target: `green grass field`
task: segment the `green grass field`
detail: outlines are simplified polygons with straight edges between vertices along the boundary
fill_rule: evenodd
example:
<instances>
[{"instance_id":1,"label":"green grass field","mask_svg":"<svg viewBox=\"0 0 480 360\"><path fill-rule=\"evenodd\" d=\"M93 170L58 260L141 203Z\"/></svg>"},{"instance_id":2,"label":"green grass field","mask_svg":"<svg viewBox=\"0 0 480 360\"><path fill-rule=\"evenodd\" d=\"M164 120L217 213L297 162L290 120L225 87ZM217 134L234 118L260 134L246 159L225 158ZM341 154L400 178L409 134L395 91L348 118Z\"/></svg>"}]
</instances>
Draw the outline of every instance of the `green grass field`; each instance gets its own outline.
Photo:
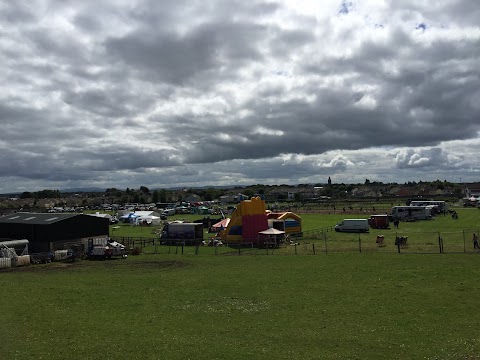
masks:
<instances>
[{"instance_id":1,"label":"green grass field","mask_svg":"<svg viewBox=\"0 0 480 360\"><path fill-rule=\"evenodd\" d=\"M73 264L59 264L41 265L0 273L1 298L0 351L4 359L343 359L478 359L480 351L478 300L480 296L478 281L480 275L479 256L472 254L422 255L413 254L405 255L344 253L325 256L209 256L145 255L110 261L80 261Z\"/></svg>"},{"instance_id":2,"label":"green grass field","mask_svg":"<svg viewBox=\"0 0 480 360\"><path fill-rule=\"evenodd\" d=\"M409 236L410 246L399 254L391 243L397 230L384 230L388 246L358 251L358 234L340 234L329 232L326 239L331 247L326 255L321 246L323 239L305 239L296 247L272 250L260 249L242 251L240 255L228 248L221 248L215 257L213 248L202 247L196 256L191 246L182 255L173 247L161 247L163 252L107 261L78 261L72 264L54 263L0 271L0 355L2 359L319 359L480 359L480 301L480 255L471 249L470 232L478 231L480 212L476 209L459 209L459 219L444 218L414 223L401 223L398 232ZM334 225L343 215L302 215L304 231ZM461 250L440 254L436 251L420 251L417 247L436 241L438 233ZM378 232L362 235L362 244L373 243ZM458 236L466 231L468 251L463 253L463 239ZM151 232L151 228L136 227L138 231ZM317 244L319 250L313 255L312 244ZM429 233L433 239L423 240Z\"/></svg>"}]
</instances>

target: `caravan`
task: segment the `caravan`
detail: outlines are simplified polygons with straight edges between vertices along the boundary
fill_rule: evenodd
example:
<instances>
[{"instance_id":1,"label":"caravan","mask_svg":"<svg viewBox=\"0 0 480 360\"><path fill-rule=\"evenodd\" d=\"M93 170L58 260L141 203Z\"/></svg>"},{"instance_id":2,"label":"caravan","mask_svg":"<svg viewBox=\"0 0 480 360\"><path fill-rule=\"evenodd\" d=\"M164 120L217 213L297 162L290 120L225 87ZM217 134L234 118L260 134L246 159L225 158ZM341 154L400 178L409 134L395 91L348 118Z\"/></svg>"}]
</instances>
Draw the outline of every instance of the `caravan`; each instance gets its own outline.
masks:
<instances>
[{"instance_id":1,"label":"caravan","mask_svg":"<svg viewBox=\"0 0 480 360\"><path fill-rule=\"evenodd\" d=\"M394 206L391 211L391 218L395 220L412 221L430 219L432 218L431 207L423 206Z\"/></svg>"},{"instance_id":2,"label":"caravan","mask_svg":"<svg viewBox=\"0 0 480 360\"><path fill-rule=\"evenodd\" d=\"M427 206L431 205L435 206L438 210L437 212L442 213L448 211L448 204L444 201L423 200L422 200L414 200L410 202L410 206Z\"/></svg>"}]
</instances>

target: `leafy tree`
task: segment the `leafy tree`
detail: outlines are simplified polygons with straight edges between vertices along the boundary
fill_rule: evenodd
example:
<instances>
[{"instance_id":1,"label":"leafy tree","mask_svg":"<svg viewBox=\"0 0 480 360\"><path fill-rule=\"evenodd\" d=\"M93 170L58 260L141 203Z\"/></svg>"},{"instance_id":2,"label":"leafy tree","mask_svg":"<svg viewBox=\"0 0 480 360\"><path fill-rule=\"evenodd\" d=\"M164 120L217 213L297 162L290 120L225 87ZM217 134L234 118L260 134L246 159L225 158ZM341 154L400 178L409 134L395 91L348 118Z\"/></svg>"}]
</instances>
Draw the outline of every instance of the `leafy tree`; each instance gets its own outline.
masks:
<instances>
[{"instance_id":1,"label":"leafy tree","mask_svg":"<svg viewBox=\"0 0 480 360\"><path fill-rule=\"evenodd\" d=\"M139 194L135 192L133 195L133 199L132 199L134 203L140 203L140 196Z\"/></svg>"},{"instance_id":2,"label":"leafy tree","mask_svg":"<svg viewBox=\"0 0 480 360\"><path fill-rule=\"evenodd\" d=\"M30 192L24 192L20 195L20 199L24 199L33 198L33 194Z\"/></svg>"},{"instance_id":3,"label":"leafy tree","mask_svg":"<svg viewBox=\"0 0 480 360\"><path fill-rule=\"evenodd\" d=\"M155 203L159 202L160 196L159 192L158 190L154 190L153 193L152 198L152 202Z\"/></svg>"},{"instance_id":4,"label":"leafy tree","mask_svg":"<svg viewBox=\"0 0 480 360\"><path fill-rule=\"evenodd\" d=\"M323 196L332 197L333 193L333 189L331 187L328 187L324 188L322 192Z\"/></svg>"},{"instance_id":5,"label":"leafy tree","mask_svg":"<svg viewBox=\"0 0 480 360\"><path fill-rule=\"evenodd\" d=\"M34 197L38 199L58 198L62 197L60 191L56 190L49 190L45 189L34 193Z\"/></svg>"},{"instance_id":6,"label":"leafy tree","mask_svg":"<svg viewBox=\"0 0 480 360\"><path fill-rule=\"evenodd\" d=\"M140 189L141 192L145 194L150 194L150 189L149 191L148 187L144 186L141 186Z\"/></svg>"},{"instance_id":7,"label":"leafy tree","mask_svg":"<svg viewBox=\"0 0 480 360\"><path fill-rule=\"evenodd\" d=\"M250 198L252 198L254 194L254 191L250 189L246 189L243 193Z\"/></svg>"},{"instance_id":8,"label":"leafy tree","mask_svg":"<svg viewBox=\"0 0 480 360\"><path fill-rule=\"evenodd\" d=\"M159 189L159 198L160 202L164 202L163 203L167 202L167 191L165 189L161 189L160 191Z\"/></svg>"},{"instance_id":9,"label":"leafy tree","mask_svg":"<svg viewBox=\"0 0 480 360\"><path fill-rule=\"evenodd\" d=\"M123 192L120 190L116 188L110 188L106 189L107 196L120 197L123 195Z\"/></svg>"}]
</instances>

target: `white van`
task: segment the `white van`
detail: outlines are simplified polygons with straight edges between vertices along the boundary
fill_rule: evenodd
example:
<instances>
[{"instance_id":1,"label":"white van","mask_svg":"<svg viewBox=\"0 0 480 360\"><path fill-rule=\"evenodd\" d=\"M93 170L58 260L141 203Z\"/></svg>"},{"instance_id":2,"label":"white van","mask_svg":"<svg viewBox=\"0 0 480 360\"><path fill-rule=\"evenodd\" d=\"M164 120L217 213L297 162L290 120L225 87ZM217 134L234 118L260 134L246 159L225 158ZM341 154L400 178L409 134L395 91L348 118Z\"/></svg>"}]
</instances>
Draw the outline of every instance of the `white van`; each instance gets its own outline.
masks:
<instances>
[{"instance_id":1,"label":"white van","mask_svg":"<svg viewBox=\"0 0 480 360\"><path fill-rule=\"evenodd\" d=\"M368 219L345 219L338 223L335 227L335 231L340 232L368 232L369 230L369 226Z\"/></svg>"}]
</instances>

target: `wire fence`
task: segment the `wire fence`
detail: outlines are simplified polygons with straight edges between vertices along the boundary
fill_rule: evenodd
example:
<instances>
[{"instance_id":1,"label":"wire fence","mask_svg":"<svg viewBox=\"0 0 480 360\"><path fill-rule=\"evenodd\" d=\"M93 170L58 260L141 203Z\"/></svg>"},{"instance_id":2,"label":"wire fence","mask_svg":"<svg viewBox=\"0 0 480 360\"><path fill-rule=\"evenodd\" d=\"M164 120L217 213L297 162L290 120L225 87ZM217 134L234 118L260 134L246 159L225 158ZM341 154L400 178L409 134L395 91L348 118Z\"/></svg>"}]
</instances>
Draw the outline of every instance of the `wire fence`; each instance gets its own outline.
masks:
<instances>
[{"instance_id":1,"label":"wire fence","mask_svg":"<svg viewBox=\"0 0 480 360\"><path fill-rule=\"evenodd\" d=\"M406 232L387 230L384 234L362 233L340 233L333 231L311 231L302 233L295 237L291 237L289 241L269 242L259 245L252 241L245 241L241 243L222 243L218 246L212 242L208 244L201 239L197 240L172 239L166 243L164 239L152 238L114 237L114 239L128 247L131 254L168 254L191 255L207 254L216 255L314 255L338 253L390 253L413 254L470 253L480 252L474 245L473 234L480 235L480 229L464 229L455 231L443 232Z\"/></svg>"}]
</instances>

